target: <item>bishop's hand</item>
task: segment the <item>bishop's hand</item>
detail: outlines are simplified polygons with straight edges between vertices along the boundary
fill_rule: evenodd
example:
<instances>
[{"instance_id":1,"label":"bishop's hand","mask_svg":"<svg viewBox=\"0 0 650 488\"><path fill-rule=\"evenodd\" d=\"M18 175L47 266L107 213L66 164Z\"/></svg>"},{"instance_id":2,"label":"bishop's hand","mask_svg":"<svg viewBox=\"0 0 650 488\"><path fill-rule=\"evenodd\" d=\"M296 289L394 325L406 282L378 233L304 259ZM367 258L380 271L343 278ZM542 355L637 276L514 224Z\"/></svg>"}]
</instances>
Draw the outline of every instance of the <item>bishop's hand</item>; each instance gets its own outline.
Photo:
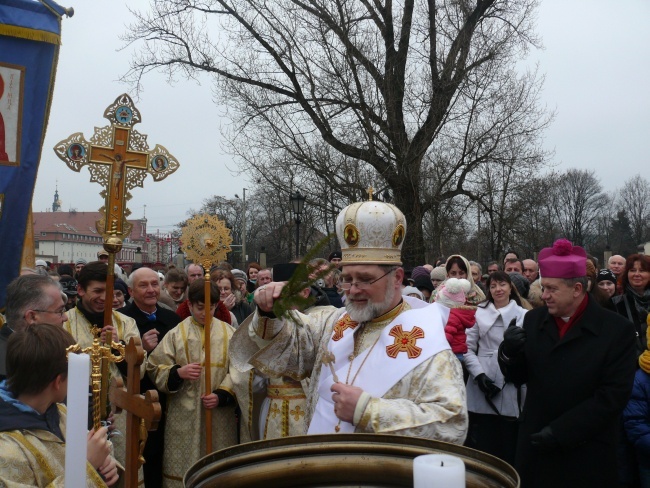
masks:
<instances>
[{"instance_id":1,"label":"bishop's hand","mask_svg":"<svg viewBox=\"0 0 650 488\"><path fill-rule=\"evenodd\" d=\"M331 391L333 392L332 399L335 405L334 410L335 414L340 420L351 423L353 422L354 414L356 406L363 391L361 388L340 383L334 383L331 387Z\"/></svg>"},{"instance_id":2,"label":"bishop's hand","mask_svg":"<svg viewBox=\"0 0 650 488\"><path fill-rule=\"evenodd\" d=\"M254 301L263 312L272 312L274 302L279 298L285 283L283 282L271 282L256 289L254 295Z\"/></svg>"}]
</instances>

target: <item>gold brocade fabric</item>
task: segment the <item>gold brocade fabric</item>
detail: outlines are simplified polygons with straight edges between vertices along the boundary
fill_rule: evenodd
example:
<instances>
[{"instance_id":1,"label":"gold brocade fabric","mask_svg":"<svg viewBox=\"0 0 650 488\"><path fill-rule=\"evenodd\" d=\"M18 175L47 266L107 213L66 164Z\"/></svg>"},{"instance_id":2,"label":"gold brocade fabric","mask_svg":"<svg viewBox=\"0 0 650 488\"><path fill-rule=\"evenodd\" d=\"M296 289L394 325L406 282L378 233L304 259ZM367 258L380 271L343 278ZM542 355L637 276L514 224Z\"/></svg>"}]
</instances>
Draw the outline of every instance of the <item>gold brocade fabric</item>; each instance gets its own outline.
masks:
<instances>
[{"instance_id":1,"label":"gold brocade fabric","mask_svg":"<svg viewBox=\"0 0 650 488\"><path fill-rule=\"evenodd\" d=\"M163 465L163 487L182 487L182 477L193 464L205 455L205 410L202 405L201 397L205 391L205 374L197 381L184 380L179 390L170 392L168 385L169 373L174 365L184 366L191 363L205 364L204 343L204 328L189 316L169 332L151 354L147 366L147 372L158 390L168 394ZM223 389L232 393L233 389L229 372L228 345L235 328L223 322L213 318L210 334L211 354L211 391ZM212 412L212 429L213 441L212 446L214 451L236 444L236 429L235 406L214 408Z\"/></svg>"},{"instance_id":2,"label":"gold brocade fabric","mask_svg":"<svg viewBox=\"0 0 650 488\"><path fill-rule=\"evenodd\" d=\"M426 438L461 444L465 441L468 422L465 391L460 363L450 350L443 350L415 367L387 391L382 398L371 398L354 430L361 433L388 433ZM299 380L311 375L306 407L305 424L308 428L317 403L322 351L327 349L334 325L341 317L341 310L319 314L307 315L292 311L292 320L275 320L259 316L257 310L248 325L248 334L264 340L262 348L249 359L249 363L267 376L282 375ZM358 355L373 345L383 330L395 317L408 309L408 304L358 328L355 351ZM422 328L426 331L427 324L421 324Z\"/></svg>"},{"instance_id":3,"label":"gold brocade fabric","mask_svg":"<svg viewBox=\"0 0 650 488\"><path fill-rule=\"evenodd\" d=\"M13 488L39 487L64 488L65 454L65 443L55 435L50 432L41 430L24 430L18 431L9 431L0 433L0 487ZM107 487L91 465L87 462L87 487ZM65 433L66 423L65 406L60 405L59 410L61 415L60 424L61 431Z\"/></svg>"},{"instance_id":4,"label":"gold brocade fabric","mask_svg":"<svg viewBox=\"0 0 650 488\"><path fill-rule=\"evenodd\" d=\"M306 428L305 424L306 410L306 395L300 382L287 377L275 377L269 379L269 383L267 386L267 398L269 401L269 406L264 425L264 434L263 439L267 440L298 435L303 435Z\"/></svg>"},{"instance_id":5,"label":"gold brocade fabric","mask_svg":"<svg viewBox=\"0 0 650 488\"><path fill-rule=\"evenodd\" d=\"M236 330L230 344L230 370L239 403L242 409L242 420L241 425L242 441L247 438L251 440L271 439L304 434L306 430L306 391L309 387L309 377L311 370L306 371L300 378L267 374L260 370L255 370L249 361L266 345L266 341L258 338L248 330L254 314L251 314ZM320 317L329 316L333 313L341 315L341 310L331 306L314 306L305 311L309 316ZM268 383L262 391L254 390L257 383Z\"/></svg>"},{"instance_id":6,"label":"gold brocade fabric","mask_svg":"<svg viewBox=\"0 0 650 488\"><path fill-rule=\"evenodd\" d=\"M67 312L68 320L63 325L64 329L68 331L75 339L81 348L85 348L91 346L95 337L91 331L93 326L76 307ZM135 320L120 313L112 311L112 323L117 331L117 337L113 337L114 342L122 341L127 344L132 337L140 339L140 334L136 324ZM117 461L122 465L126 465L125 460L126 454L125 435L118 435L111 438L114 445L114 454ZM115 415L114 425L116 429L123 434L126 432L126 416L122 413ZM109 367L111 379L122 376L118 368L115 363L111 363ZM140 378L144 376L146 365L146 352L145 355L145 360L140 368ZM91 380L89 377L89 385Z\"/></svg>"}]
</instances>

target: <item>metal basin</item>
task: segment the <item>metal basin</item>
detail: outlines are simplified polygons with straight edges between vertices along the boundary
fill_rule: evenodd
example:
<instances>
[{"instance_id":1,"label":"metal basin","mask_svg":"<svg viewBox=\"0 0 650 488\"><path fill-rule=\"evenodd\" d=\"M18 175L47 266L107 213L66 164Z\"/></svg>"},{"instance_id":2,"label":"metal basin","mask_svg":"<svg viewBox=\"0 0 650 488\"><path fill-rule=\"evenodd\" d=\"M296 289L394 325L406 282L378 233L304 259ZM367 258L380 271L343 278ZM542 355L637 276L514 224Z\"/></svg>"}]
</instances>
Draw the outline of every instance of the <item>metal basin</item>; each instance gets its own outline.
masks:
<instances>
[{"instance_id":1,"label":"metal basin","mask_svg":"<svg viewBox=\"0 0 650 488\"><path fill-rule=\"evenodd\" d=\"M199 460L186 474L184 480L186 488L199 488L216 487L220 488L323 487L413 487L413 458L422 454L443 453L460 457L465 463L467 488L489 487L518 488L520 481L515 469L496 457L468 448L447 443L403 436L364 434L334 434L328 435L302 436L248 443L221 450Z\"/></svg>"}]
</instances>

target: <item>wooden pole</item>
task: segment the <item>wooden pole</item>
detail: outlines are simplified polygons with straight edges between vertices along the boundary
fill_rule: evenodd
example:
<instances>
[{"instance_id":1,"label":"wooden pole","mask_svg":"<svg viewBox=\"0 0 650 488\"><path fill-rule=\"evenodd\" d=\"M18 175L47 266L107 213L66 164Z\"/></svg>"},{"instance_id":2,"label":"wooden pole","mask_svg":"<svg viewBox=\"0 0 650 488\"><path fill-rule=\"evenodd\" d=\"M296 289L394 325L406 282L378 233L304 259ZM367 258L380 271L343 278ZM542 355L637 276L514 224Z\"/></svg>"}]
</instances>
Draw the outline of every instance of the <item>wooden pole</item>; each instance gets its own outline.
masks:
<instances>
[{"instance_id":1,"label":"wooden pole","mask_svg":"<svg viewBox=\"0 0 650 488\"><path fill-rule=\"evenodd\" d=\"M204 305L205 314L204 327L204 350L205 392L206 396L212 393L211 386L211 345L210 332L212 320L212 314L210 313L211 303L210 291L211 286L209 265L204 267L205 272ZM212 452L212 409L206 409L205 414L206 456Z\"/></svg>"}]
</instances>

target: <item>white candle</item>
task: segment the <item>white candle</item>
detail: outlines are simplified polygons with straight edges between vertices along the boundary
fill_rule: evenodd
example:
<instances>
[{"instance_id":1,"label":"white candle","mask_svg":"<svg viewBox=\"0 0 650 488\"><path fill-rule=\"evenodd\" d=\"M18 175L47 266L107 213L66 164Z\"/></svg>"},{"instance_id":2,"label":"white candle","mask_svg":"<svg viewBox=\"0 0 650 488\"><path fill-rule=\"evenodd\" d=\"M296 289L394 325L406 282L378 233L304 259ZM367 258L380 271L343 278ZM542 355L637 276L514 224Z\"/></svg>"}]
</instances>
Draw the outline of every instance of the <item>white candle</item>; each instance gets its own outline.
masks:
<instances>
[{"instance_id":1,"label":"white candle","mask_svg":"<svg viewBox=\"0 0 650 488\"><path fill-rule=\"evenodd\" d=\"M89 393L88 386L90 374L90 360L88 354L78 354L70 353L68 357L67 419L65 436L66 440L65 465L65 488L76 488L86 486L86 471Z\"/></svg>"},{"instance_id":2,"label":"white candle","mask_svg":"<svg viewBox=\"0 0 650 488\"><path fill-rule=\"evenodd\" d=\"M442 454L430 454L416 457L413 462L414 482L414 488L466 488L465 469L464 462L459 458L454 456Z\"/></svg>"}]
</instances>

